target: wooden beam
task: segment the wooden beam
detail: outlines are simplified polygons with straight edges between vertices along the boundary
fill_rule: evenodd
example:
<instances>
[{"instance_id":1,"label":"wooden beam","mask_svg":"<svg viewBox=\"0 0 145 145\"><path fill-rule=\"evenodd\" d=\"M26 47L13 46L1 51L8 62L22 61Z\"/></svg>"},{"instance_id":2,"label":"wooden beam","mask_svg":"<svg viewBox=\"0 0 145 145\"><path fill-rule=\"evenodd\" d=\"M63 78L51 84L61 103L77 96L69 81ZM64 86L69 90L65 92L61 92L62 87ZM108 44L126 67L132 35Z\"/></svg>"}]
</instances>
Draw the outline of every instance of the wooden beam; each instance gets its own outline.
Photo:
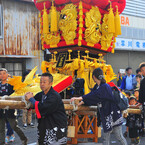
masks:
<instances>
[{"instance_id":1,"label":"wooden beam","mask_svg":"<svg viewBox=\"0 0 145 145\"><path fill-rule=\"evenodd\" d=\"M136 109L128 108L127 111L128 113L133 114L141 114L141 110L140 109Z\"/></svg>"},{"instance_id":2,"label":"wooden beam","mask_svg":"<svg viewBox=\"0 0 145 145\"><path fill-rule=\"evenodd\" d=\"M10 109L25 109L26 106L24 102L22 102L22 96L13 97L7 96L6 98L5 96L5 100L3 97L3 100L1 96L0 99L0 109L2 109L6 107L8 107ZM79 103L77 99L74 103L75 104L70 104L70 99L64 99L62 100L64 104L65 110L74 110L74 109L74 107L77 107L75 106ZM84 105L80 106L77 108L75 108L77 110L74 111L93 111L97 112L97 107L95 106L82 106ZM141 114L141 110L139 109L128 108L127 111L128 113L137 114Z\"/></svg>"},{"instance_id":3,"label":"wooden beam","mask_svg":"<svg viewBox=\"0 0 145 145\"><path fill-rule=\"evenodd\" d=\"M22 96L15 96L13 97L9 96L3 96L5 97L0 97L0 100L8 100L21 101L22 100Z\"/></svg>"},{"instance_id":4,"label":"wooden beam","mask_svg":"<svg viewBox=\"0 0 145 145\"><path fill-rule=\"evenodd\" d=\"M8 100L10 101L6 100L0 100L0 109L6 109L4 108L11 109L25 109L26 106L24 102L18 101Z\"/></svg>"},{"instance_id":5,"label":"wooden beam","mask_svg":"<svg viewBox=\"0 0 145 145\"><path fill-rule=\"evenodd\" d=\"M22 101L22 97L24 96L12 96L14 97L8 96L4 96L6 97L0 97L0 100L11 100L18 101ZM63 103L66 104L70 104L71 100L72 99L62 99ZM79 102L78 100L75 100L74 103L75 104L77 105Z\"/></svg>"},{"instance_id":6,"label":"wooden beam","mask_svg":"<svg viewBox=\"0 0 145 145\"><path fill-rule=\"evenodd\" d=\"M99 49L90 47L82 46L83 47L75 46L71 46L69 47L73 52L76 51L81 50L79 51L83 52L87 50L89 50L89 54L93 54L94 55L100 53L104 55L102 56L106 55L107 52ZM53 51L57 51L58 53L63 52L68 50L68 46L66 46L62 47L50 48L49 49L50 52L53 53L55 52ZM44 49L48 49L48 48L46 48Z\"/></svg>"},{"instance_id":7,"label":"wooden beam","mask_svg":"<svg viewBox=\"0 0 145 145\"><path fill-rule=\"evenodd\" d=\"M0 100L0 109L8 108L11 109L25 109L26 105L25 103L21 101L9 100ZM77 109L77 110L82 111L96 111L97 110L95 106L95 108L93 107L83 106L79 106ZM74 110L74 105L70 104L64 104L65 110Z\"/></svg>"}]
</instances>

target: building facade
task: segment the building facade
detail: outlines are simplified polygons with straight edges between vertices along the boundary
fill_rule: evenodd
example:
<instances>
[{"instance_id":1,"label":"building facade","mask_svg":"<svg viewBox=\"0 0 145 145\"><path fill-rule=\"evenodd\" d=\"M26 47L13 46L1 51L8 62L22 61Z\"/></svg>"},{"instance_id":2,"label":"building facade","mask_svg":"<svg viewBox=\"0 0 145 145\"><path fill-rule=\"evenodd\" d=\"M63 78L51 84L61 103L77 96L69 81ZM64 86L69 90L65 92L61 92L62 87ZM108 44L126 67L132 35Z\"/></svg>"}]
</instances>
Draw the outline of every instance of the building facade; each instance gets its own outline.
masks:
<instances>
[{"instance_id":1,"label":"building facade","mask_svg":"<svg viewBox=\"0 0 145 145\"><path fill-rule=\"evenodd\" d=\"M11 75L19 75L19 76L27 69L31 69L37 66L40 68L41 62L43 58L43 53L41 50L40 38L39 31L39 24L38 11L35 6L32 0L0 0L0 67L6 68ZM41 72L40 70L37 72Z\"/></svg>"}]
</instances>

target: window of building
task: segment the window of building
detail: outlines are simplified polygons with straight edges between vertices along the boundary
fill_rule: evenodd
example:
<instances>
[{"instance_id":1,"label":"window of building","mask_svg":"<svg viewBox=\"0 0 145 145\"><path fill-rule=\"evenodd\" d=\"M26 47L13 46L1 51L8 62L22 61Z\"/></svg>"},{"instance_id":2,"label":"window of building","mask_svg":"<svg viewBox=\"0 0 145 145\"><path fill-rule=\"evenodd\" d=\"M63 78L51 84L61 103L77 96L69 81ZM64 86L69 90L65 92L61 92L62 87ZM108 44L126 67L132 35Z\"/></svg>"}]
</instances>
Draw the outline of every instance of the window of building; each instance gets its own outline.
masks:
<instances>
[{"instance_id":1,"label":"window of building","mask_svg":"<svg viewBox=\"0 0 145 145\"><path fill-rule=\"evenodd\" d=\"M16 76L22 76L22 63L5 63L5 67L3 67L7 69L9 74Z\"/></svg>"},{"instance_id":2,"label":"window of building","mask_svg":"<svg viewBox=\"0 0 145 145\"><path fill-rule=\"evenodd\" d=\"M26 64L25 60L21 59L22 60L18 59L13 58L15 59L9 59L11 58L4 59L0 58L0 68L6 68L7 69L9 74L13 76L22 76L23 72L25 72L26 68Z\"/></svg>"},{"instance_id":3,"label":"window of building","mask_svg":"<svg viewBox=\"0 0 145 145\"><path fill-rule=\"evenodd\" d=\"M145 19L145 0L126 0L126 6L122 14L131 15L131 16L144 17Z\"/></svg>"}]
</instances>

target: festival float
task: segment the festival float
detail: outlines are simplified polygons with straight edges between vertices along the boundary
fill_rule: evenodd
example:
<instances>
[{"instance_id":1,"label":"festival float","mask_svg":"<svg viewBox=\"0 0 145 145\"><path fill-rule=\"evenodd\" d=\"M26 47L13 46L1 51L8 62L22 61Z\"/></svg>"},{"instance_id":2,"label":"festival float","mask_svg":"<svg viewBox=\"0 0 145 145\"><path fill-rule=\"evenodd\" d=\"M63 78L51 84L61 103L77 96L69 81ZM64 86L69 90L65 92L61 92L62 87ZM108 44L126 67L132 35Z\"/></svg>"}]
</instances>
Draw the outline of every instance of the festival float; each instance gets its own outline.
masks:
<instances>
[{"instance_id":1,"label":"festival float","mask_svg":"<svg viewBox=\"0 0 145 145\"><path fill-rule=\"evenodd\" d=\"M103 70L106 81L109 82L113 80L116 76L110 64L106 64L105 60L103 58L106 53L114 53L116 38L119 35L121 35L121 31L120 18L119 14L121 14L124 9L126 4L126 0L57 0L34 0L35 5L39 12L39 19L41 40L42 50L49 50L52 56L50 61L43 61L41 67L42 72L44 73L48 71L52 74L54 78L54 82L53 87L59 93L66 89L70 89L73 85L78 77L79 78L84 80L84 94L87 94L94 85L92 78L92 73L94 69L99 67ZM77 144L79 138L93 138L93 142L97 142L100 135L100 130L97 126L97 118L96 113L97 108L92 106L92 107L81 106L77 107L78 101L71 104L69 99L63 99L64 105L67 112L68 110L71 116L68 122L68 130L69 128L68 137L71 137L70 144ZM24 94L29 91L33 92L35 94L40 91L39 83L40 83L40 75L34 75L37 70L36 66L28 75L22 83L22 77L18 76L15 76L8 81L8 83L14 86L15 92L10 96L5 96L1 97L0 104L1 108L23 109L32 106L25 99ZM140 113L140 110L133 109L128 109L129 112ZM91 133L87 132L91 129Z\"/></svg>"},{"instance_id":2,"label":"festival float","mask_svg":"<svg viewBox=\"0 0 145 145\"><path fill-rule=\"evenodd\" d=\"M34 0L36 7L40 12L39 14L40 32L41 38L42 50L49 50L52 54L52 58L50 62L42 62L42 71L44 72L48 71L53 74L57 72L68 75L72 76L73 79L76 71L76 78L83 78L85 83L84 86L85 94L88 93L94 84L91 78L91 75L94 69L100 66L103 70L106 81L109 82L115 78L115 74L114 73L111 65L107 65L103 59L104 55L109 52L114 53L114 49L117 35L121 35L120 19L119 15L124 9L126 4L125 0L111 0L113 1L105 0L100 1L96 0L60 0L51 1L45 0ZM58 58L56 62L56 57ZM68 57L66 56L68 53Z\"/></svg>"}]
</instances>

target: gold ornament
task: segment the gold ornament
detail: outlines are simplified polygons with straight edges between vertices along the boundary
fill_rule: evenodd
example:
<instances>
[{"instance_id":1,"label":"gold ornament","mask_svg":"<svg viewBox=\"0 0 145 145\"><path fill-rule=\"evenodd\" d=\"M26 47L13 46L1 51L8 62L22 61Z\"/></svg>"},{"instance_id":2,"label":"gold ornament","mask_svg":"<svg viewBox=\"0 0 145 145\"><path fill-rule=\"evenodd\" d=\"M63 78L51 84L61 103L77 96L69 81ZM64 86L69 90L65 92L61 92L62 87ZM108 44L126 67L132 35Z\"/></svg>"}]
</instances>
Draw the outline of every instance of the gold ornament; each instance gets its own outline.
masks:
<instances>
[{"instance_id":1,"label":"gold ornament","mask_svg":"<svg viewBox=\"0 0 145 145\"><path fill-rule=\"evenodd\" d=\"M51 21L52 13L51 15L52 11L51 10L48 16L49 19L49 29L50 27L49 32L50 33L42 35L44 36L44 41L48 46L49 44L51 48L56 47L57 47L57 45L59 42L61 38L59 32L51 32L51 24L53 23L50 23ZM57 12L57 16L58 18L56 19L59 19L60 14L61 13Z\"/></svg>"},{"instance_id":2,"label":"gold ornament","mask_svg":"<svg viewBox=\"0 0 145 145\"><path fill-rule=\"evenodd\" d=\"M56 11L56 7L54 7L54 3L52 0L51 13L51 32L57 32L58 30L58 16L57 18L58 12Z\"/></svg>"},{"instance_id":3,"label":"gold ornament","mask_svg":"<svg viewBox=\"0 0 145 145\"><path fill-rule=\"evenodd\" d=\"M51 49L53 47L57 47L57 45L59 42L61 38L60 39L60 34L58 33L50 33L46 35L44 35L44 40L47 45L50 45Z\"/></svg>"},{"instance_id":4,"label":"gold ornament","mask_svg":"<svg viewBox=\"0 0 145 145\"><path fill-rule=\"evenodd\" d=\"M13 96L21 96L25 95L26 92L33 92L34 95L41 91L40 86L40 77L38 75L33 78L37 70L37 65L36 67L32 69L32 70L26 77L23 83L22 81L22 77L20 76L13 76L13 78L10 78L8 82L8 84L12 85L14 87L14 91L16 91L10 95Z\"/></svg>"},{"instance_id":5,"label":"gold ornament","mask_svg":"<svg viewBox=\"0 0 145 145\"><path fill-rule=\"evenodd\" d=\"M54 51L54 62L56 62L56 59L57 51Z\"/></svg>"},{"instance_id":6,"label":"gold ornament","mask_svg":"<svg viewBox=\"0 0 145 145\"><path fill-rule=\"evenodd\" d=\"M88 12L86 14L85 22L87 30L86 28L85 33L85 39L87 43L88 41L87 45L90 46L92 46L93 48L94 44L95 44L99 42L101 38L101 32L100 34L101 28L100 22L101 20L101 14L98 8L99 7L92 7L92 9Z\"/></svg>"},{"instance_id":7,"label":"gold ornament","mask_svg":"<svg viewBox=\"0 0 145 145\"><path fill-rule=\"evenodd\" d=\"M99 59L89 57L88 51L85 51L86 55L87 56L81 56L85 59L81 59L80 56L80 51L78 51L78 57L74 59L72 59L69 55L69 59L68 59L66 64L65 64L63 68L56 68L57 61L54 61L55 59L52 54L52 60L49 62L45 62L47 61L42 62L42 64L41 68L43 72L47 72L47 70L51 73L52 73L53 76L57 76L56 78L57 80L61 79L58 77L62 75L71 75L74 79L77 71L77 78L82 78L85 80L84 87L85 94L89 93L90 92L90 88L92 88L95 83L94 82L92 78L92 74L94 69L100 67L103 71L103 73L107 82L109 82L114 79L116 78L116 77L115 73L114 73L111 65L107 65L104 59L102 54L98 54L99 58ZM68 50L69 53L71 53L71 50ZM68 61L68 60L70 60L71 59L71 61ZM56 79L54 82L55 83ZM56 55L56 52L55 53Z\"/></svg>"},{"instance_id":8,"label":"gold ornament","mask_svg":"<svg viewBox=\"0 0 145 145\"><path fill-rule=\"evenodd\" d=\"M83 6L81 1L80 0L79 6L78 10L79 8L79 33L78 42L78 46L81 46L82 44L82 36L83 30L82 32L83 24Z\"/></svg>"},{"instance_id":9,"label":"gold ornament","mask_svg":"<svg viewBox=\"0 0 145 145\"><path fill-rule=\"evenodd\" d=\"M45 2L44 4L43 17L43 33L45 34L49 33L49 23L48 18L47 9L45 7Z\"/></svg>"},{"instance_id":10,"label":"gold ornament","mask_svg":"<svg viewBox=\"0 0 145 145\"><path fill-rule=\"evenodd\" d=\"M74 44L74 40L76 37L76 32L75 32L77 28L77 10L75 5L71 4L67 4L61 11L59 22L59 28L62 32L62 36L63 36L65 40L67 45L72 44Z\"/></svg>"},{"instance_id":11,"label":"gold ornament","mask_svg":"<svg viewBox=\"0 0 145 145\"><path fill-rule=\"evenodd\" d=\"M58 20L57 22L58 18L59 20L60 14L57 10L56 12L56 9L53 4L52 2L52 6L49 14L48 15L46 9L44 6L43 21L43 32L42 29L42 23L41 25L42 21L41 14L39 14L40 19L39 23L40 21L40 31L41 37L40 37L43 51L44 50L44 46L43 48L44 43L47 43L45 44L50 45L50 48L57 47L57 45L59 42L61 38L60 39L60 35L57 28L58 24Z\"/></svg>"},{"instance_id":12,"label":"gold ornament","mask_svg":"<svg viewBox=\"0 0 145 145\"><path fill-rule=\"evenodd\" d=\"M102 29L101 45L102 46L101 49L103 50L107 50L110 46L112 41L113 35L113 33L109 33L108 30L108 14L105 14L103 18Z\"/></svg>"},{"instance_id":13,"label":"gold ornament","mask_svg":"<svg viewBox=\"0 0 145 145\"><path fill-rule=\"evenodd\" d=\"M71 58L71 54L72 50L68 50L69 54L69 59L68 59L70 62Z\"/></svg>"},{"instance_id":14,"label":"gold ornament","mask_svg":"<svg viewBox=\"0 0 145 145\"><path fill-rule=\"evenodd\" d=\"M116 6L116 12L114 22L115 20L115 36L120 35L121 35L121 29L120 18L118 10L118 6Z\"/></svg>"},{"instance_id":15,"label":"gold ornament","mask_svg":"<svg viewBox=\"0 0 145 145\"><path fill-rule=\"evenodd\" d=\"M110 7L108 17L108 32L111 33L115 33L115 28L114 19L114 15L112 5L110 1Z\"/></svg>"}]
</instances>

